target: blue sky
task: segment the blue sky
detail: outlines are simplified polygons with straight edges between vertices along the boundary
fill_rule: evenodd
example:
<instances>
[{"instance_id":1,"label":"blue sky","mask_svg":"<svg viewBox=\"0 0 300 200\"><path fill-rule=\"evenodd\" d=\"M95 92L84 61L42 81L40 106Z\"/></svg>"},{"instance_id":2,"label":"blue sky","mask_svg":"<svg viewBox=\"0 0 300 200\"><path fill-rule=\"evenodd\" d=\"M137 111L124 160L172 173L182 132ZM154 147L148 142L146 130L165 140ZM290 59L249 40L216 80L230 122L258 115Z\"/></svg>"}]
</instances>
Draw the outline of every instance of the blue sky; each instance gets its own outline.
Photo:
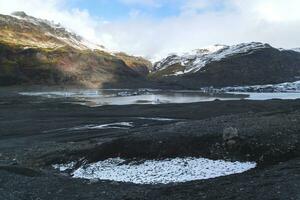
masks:
<instances>
[{"instance_id":1,"label":"blue sky","mask_svg":"<svg viewBox=\"0 0 300 200\"><path fill-rule=\"evenodd\" d=\"M291 48L300 47L300 0L294 0L173 0L25 0L0 0L0 13L9 14L14 11L24 11L28 14L36 17L51 20L61 24L72 31L95 43L103 45L110 50L123 51L131 54L144 56L154 60L175 52L185 52L216 44L222 44L229 45L254 41L268 43L276 47Z\"/></svg>"},{"instance_id":2,"label":"blue sky","mask_svg":"<svg viewBox=\"0 0 300 200\"><path fill-rule=\"evenodd\" d=\"M192 1L186 0L130 0L74 0L72 1L67 1L66 5L71 9L74 8L78 8L83 10L87 10L91 15L96 17L111 21L118 20L126 20L131 17L135 14L137 14L143 17L146 17L158 20L170 17L175 17L180 15L185 8L188 9L187 5L194 5L193 12L201 13L212 12L221 12L228 9L228 5L225 0L210 0L214 3L207 3L207 0L197 0L199 1L191 0Z\"/></svg>"},{"instance_id":3,"label":"blue sky","mask_svg":"<svg viewBox=\"0 0 300 200\"><path fill-rule=\"evenodd\" d=\"M108 20L125 20L129 18L134 13L138 13L148 17L159 19L172 16L176 16L180 13L180 9L183 4L183 0L173 0L172 2L166 1L162 1L158 4L152 3L140 3L127 1L117 0L91 0L87 1L81 0L70 1L68 5L71 8L77 8L84 9L88 10L91 15Z\"/></svg>"}]
</instances>

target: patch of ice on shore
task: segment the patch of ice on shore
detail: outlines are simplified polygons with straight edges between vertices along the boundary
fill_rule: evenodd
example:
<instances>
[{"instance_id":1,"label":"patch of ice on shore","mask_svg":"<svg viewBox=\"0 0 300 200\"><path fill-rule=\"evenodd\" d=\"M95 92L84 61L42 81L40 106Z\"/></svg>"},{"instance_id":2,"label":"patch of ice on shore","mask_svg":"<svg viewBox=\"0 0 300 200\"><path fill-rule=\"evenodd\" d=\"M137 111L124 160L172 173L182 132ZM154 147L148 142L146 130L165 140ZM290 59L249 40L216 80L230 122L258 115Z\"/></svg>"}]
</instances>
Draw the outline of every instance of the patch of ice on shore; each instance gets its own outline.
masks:
<instances>
[{"instance_id":1,"label":"patch of ice on shore","mask_svg":"<svg viewBox=\"0 0 300 200\"><path fill-rule=\"evenodd\" d=\"M138 117L138 119L148 120L159 121L176 121L176 119L165 118L155 117L150 118L144 117Z\"/></svg>"},{"instance_id":2,"label":"patch of ice on shore","mask_svg":"<svg viewBox=\"0 0 300 200\"><path fill-rule=\"evenodd\" d=\"M52 165L54 169L58 169L58 170L63 172L64 171L69 170L67 169L72 169L75 165L76 164L74 161L66 164L58 164Z\"/></svg>"},{"instance_id":3,"label":"patch of ice on shore","mask_svg":"<svg viewBox=\"0 0 300 200\"><path fill-rule=\"evenodd\" d=\"M105 129L128 129L134 127L133 122L118 122L116 123L102 124L98 125L92 124L81 126L79 126L71 128L63 128L51 130L43 131L43 133L61 132L70 131L77 131L88 130Z\"/></svg>"},{"instance_id":4,"label":"patch of ice on shore","mask_svg":"<svg viewBox=\"0 0 300 200\"><path fill-rule=\"evenodd\" d=\"M113 123L97 125L88 125L76 127L68 129L69 130L79 130L96 129L125 129L133 127L133 123L131 122L116 122L118 123Z\"/></svg>"},{"instance_id":5,"label":"patch of ice on shore","mask_svg":"<svg viewBox=\"0 0 300 200\"><path fill-rule=\"evenodd\" d=\"M160 160L148 160L142 163L125 163L125 160L118 158L112 158L83 166L73 171L72 176L75 178L109 180L123 182L130 182L138 184L166 184L171 183L214 178L233 174L242 173L256 167L256 163L250 162L230 162L222 160L213 160L202 158L196 158L191 157L187 158L179 158ZM64 168L59 164L61 170L69 167L68 163Z\"/></svg>"}]
</instances>

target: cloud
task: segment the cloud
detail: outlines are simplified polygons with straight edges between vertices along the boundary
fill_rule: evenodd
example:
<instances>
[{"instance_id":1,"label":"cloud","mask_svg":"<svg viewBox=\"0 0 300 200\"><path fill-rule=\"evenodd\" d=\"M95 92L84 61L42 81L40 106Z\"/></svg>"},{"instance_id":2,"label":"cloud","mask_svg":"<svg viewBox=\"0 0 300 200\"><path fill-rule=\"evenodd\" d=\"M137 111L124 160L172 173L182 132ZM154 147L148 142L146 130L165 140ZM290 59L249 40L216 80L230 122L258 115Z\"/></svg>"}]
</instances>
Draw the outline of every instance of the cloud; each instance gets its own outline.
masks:
<instances>
[{"instance_id":1,"label":"cloud","mask_svg":"<svg viewBox=\"0 0 300 200\"><path fill-rule=\"evenodd\" d=\"M182 6L181 11L178 15L165 18L160 20L146 19L137 19L130 21L119 23L116 22L110 25L115 28L111 33L121 47L126 51L144 55L158 57L165 55L171 52L182 52L214 44L234 44L244 42L259 41L269 43L277 47L290 48L300 46L300 38L296 35L300 35L300 14L293 7L298 8L298 1L289 0L289 5L284 4L284 1L278 0L229 0L222 4L217 0L205 0L201 1L189 0ZM221 6L215 6L218 1ZM122 30L127 30L119 35Z\"/></svg>"},{"instance_id":2,"label":"cloud","mask_svg":"<svg viewBox=\"0 0 300 200\"><path fill-rule=\"evenodd\" d=\"M233 44L244 42L259 41L269 43L277 47L291 48L300 46L300 12L296 9L300 7L300 0L294 0L245 0L145 0L115 0L132 8L130 10L126 19L110 21L99 16L92 16L88 10L83 10L79 8L72 8L68 7L69 0L12 0L8 1L4 0L0 0L0 12L6 14L16 10L23 10L29 14L38 17L45 18L59 22L68 28L89 39L95 42L100 43L110 49L125 51L131 54L141 55L151 58L158 58L172 52L182 52L214 44ZM136 5L148 7L155 12L155 9L164 8L171 4L178 6L178 14L157 18L151 17L135 6Z\"/></svg>"},{"instance_id":3,"label":"cloud","mask_svg":"<svg viewBox=\"0 0 300 200\"><path fill-rule=\"evenodd\" d=\"M283 22L300 20L300 12L299 14L300 1L298 0L288 0L290 1L282 0L251 0L253 1L248 0L244 1L238 0L233 0L234 4L244 13L248 13L249 14L254 15L262 20L264 20L272 22Z\"/></svg>"}]
</instances>

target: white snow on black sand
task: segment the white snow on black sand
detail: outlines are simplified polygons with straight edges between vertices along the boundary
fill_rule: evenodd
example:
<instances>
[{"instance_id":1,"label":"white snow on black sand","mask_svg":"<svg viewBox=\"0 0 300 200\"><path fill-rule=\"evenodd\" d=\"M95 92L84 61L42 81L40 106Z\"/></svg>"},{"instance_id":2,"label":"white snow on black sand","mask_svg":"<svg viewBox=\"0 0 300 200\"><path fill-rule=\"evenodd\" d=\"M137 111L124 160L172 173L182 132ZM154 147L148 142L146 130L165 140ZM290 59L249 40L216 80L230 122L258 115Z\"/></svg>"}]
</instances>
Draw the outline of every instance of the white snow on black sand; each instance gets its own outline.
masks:
<instances>
[{"instance_id":1,"label":"white snow on black sand","mask_svg":"<svg viewBox=\"0 0 300 200\"><path fill-rule=\"evenodd\" d=\"M129 163L124 164L125 160L118 158L113 158L83 166L73 172L72 177L77 178L107 180L126 182L130 182L138 184L164 184L178 182L185 182L195 180L207 179L239 173L241 173L256 167L256 163L246 162L229 162L221 160L216 160L216 161L203 158L178 158L162 160L148 160L142 163ZM54 165L54 167L63 171L73 167L69 164L64 165Z\"/></svg>"}]
</instances>

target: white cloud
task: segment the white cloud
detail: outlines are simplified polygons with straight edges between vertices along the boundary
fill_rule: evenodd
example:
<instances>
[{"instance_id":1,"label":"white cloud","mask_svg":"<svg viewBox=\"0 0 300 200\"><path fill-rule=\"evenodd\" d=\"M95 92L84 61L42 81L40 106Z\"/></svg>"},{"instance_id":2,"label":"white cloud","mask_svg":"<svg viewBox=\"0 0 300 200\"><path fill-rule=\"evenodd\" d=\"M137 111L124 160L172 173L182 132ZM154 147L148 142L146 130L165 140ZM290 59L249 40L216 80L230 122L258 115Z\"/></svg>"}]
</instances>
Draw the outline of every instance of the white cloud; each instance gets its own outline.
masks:
<instances>
[{"instance_id":1,"label":"white cloud","mask_svg":"<svg viewBox=\"0 0 300 200\"><path fill-rule=\"evenodd\" d=\"M185 51L217 43L226 44L234 44L242 42L259 41L266 42L278 47L290 48L300 46L300 12L297 11L300 6L299 0L252 0L182 0L181 12L176 16L172 16L161 19L155 19L143 14L141 10L132 9L130 13L128 13L130 17L121 21L112 21L108 22L90 15L88 11L77 9L71 9L65 6L69 0L29 0L25 1L21 0L0 0L0 12L6 14L16 10L23 10L31 15L60 22L68 28L73 30L91 40L102 44L108 48L121 50L132 54L143 55L149 57L158 57L172 52ZM117 0L130 5L142 5L151 7L160 6L162 2L179 2L179 0Z\"/></svg>"},{"instance_id":2,"label":"white cloud","mask_svg":"<svg viewBox=\"0 0 300 200\"><path fill-rule=\"evenodd\" d=\"M287 0L289 1L283 0L251 0L253 1L247 0L243 1L239 0L232 0L235 4L243 13L247 13L253 15L262 20L264 20L272 22L280 22L293 21L300 20L300 11L299 13L300 1L298 0Z\"/></svg>"}]
</instances>

